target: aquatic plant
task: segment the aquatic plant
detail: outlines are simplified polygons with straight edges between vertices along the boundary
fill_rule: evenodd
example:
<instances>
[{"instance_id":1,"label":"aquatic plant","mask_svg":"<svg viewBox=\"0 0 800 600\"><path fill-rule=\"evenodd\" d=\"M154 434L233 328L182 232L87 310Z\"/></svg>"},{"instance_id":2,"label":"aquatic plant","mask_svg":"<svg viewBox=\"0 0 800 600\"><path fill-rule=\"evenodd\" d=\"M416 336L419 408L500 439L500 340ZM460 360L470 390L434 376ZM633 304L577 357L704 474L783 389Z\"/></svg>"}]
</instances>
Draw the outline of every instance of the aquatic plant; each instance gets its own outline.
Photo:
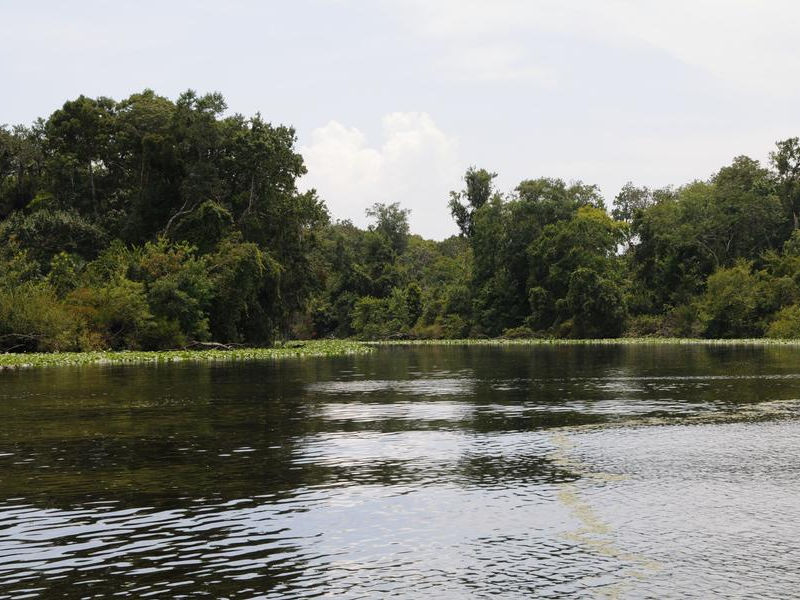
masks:
<instances>
[{"instance_id":1,"label":"aquatic plant","mask_svg":"<svg viewBox=\"0 0 800 600\"><path fill-rule=\"evenodd\" d=\"M432 345L499 346L521 345L519 346L559 346L626 345L705 345L732 346L751 345L755 346L776 345L800 345L800 339L773 339L763 338L729 339L679 338L647 337L632 338L567 339L559 338L494 338L472 339L446 339L386 340L362 342L367 345L375 346Z\"/></svg>"},{"instance_id":2,"label":"aquatic plant","mask_svg":"<svg viewBox=\"0 0 800 600\"><path fill-rule=\"evenodd\" d=\"M317 340L319 341L294 342L281 346L266 348L253 348L222 350L126 351L63 352L55 353L8 353L0 354L0 370L12 368L56 366L69 366L95 364L158 364L184 361L203 362L247 361L274 360L287 358L326 357L369 353L373 348L359 342L344 340Z\"/></svg>"}]
</instances>

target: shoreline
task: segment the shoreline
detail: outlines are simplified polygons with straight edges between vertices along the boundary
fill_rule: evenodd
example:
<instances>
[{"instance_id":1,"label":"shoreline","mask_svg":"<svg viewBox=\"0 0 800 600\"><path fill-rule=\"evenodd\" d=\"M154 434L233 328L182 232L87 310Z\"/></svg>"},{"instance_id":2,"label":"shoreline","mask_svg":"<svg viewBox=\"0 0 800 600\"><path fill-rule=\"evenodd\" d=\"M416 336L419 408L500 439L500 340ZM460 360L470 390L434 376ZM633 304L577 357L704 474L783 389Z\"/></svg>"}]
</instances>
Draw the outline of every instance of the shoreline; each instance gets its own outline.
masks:
<instances>
[{"instance_id":1,"label":"shoreline","mask_svg":"<svg viewBox=\"0 0 800 600\"><path fill-rule=\"evenodd\" d=\"M474 339L467 338L461 339L429 339L385 340L364 341L360 342L369 346L392 346L459 345L482 346L571 346L616 345L640 346L655 345L703 345L726 346L800 346L800 338L790 339L766 338L693 338L639 337L637 338L598 338L594 339L542 338L522 338L518 339L500 338Z\"/></svg>"},{"instance_id":2,"label":"shoreline","mask_svg":"<svg viewBox=\"0 0 800 600\"><path fill-rule=\"evenodd\" d=\"M284 359L289 358L317 358L367 354L380 347L425 346L484 346L488 347L517 346L646 346L666 345L729 346L800 346L800 339L743 338L739 339L667 338L644 337L637 338L579 339L539 338L513 339L498 338L484 339L380 340L374 341L342 340L318 340L292 341L289 345L270 348L248 348L228 350L220 350L106 351L35 353L0 353L0 371L27 368L59 366L146 364L162 364L178 362L235 362Z\"/></svg>"}]
</instances>

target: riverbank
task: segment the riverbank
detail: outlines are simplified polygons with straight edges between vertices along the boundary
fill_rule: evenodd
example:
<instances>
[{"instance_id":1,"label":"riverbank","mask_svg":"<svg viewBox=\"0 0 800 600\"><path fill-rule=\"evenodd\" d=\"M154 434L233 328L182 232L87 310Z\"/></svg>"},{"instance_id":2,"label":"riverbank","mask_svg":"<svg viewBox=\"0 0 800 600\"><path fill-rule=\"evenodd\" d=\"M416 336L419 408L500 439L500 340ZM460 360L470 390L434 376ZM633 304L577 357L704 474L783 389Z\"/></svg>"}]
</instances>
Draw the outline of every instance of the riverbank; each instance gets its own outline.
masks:
<instances>
[{"instance_id":1,"label":"riverbank","mask_svg":"<svg viewBox=\"0 0 800 600\"><path fill-rule=\"evenodd\" d=\"M283 359L288 358L339 356L368 353L373 349L364 343L347 340L316 340L303 342L293 342L284 346L269 348L255 348L224 350L182 350L160 351L103 351L59 353L34 353L18 354L14 353L0 354L0 369L9 369L54 366L70 366L96 364L127 364L168 363L184 361L199 362L216 362Z\"/></svg>"}]
</instances>

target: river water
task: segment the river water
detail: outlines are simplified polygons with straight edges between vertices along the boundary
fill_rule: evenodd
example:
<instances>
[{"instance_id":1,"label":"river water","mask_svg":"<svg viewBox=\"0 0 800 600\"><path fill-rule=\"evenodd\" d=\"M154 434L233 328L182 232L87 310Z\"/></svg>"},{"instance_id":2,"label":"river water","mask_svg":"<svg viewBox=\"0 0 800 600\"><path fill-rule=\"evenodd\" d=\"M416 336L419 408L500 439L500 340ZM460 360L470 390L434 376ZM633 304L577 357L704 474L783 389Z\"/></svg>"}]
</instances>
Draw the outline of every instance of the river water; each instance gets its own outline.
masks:
<instances>
[{"instance_id":1,"label":"river water","mask_svg":"<svg viewBox=\"0 0 800 600\"><path fill-rule=\"evenodd\" d=\"M253 363L62 367L0 372L0 598L378 598L782 598L795 596L800 588L800 400L800 349L788 347L662 346L458 347L390 347L362 356Z\"/></svg>"}]
</instances>

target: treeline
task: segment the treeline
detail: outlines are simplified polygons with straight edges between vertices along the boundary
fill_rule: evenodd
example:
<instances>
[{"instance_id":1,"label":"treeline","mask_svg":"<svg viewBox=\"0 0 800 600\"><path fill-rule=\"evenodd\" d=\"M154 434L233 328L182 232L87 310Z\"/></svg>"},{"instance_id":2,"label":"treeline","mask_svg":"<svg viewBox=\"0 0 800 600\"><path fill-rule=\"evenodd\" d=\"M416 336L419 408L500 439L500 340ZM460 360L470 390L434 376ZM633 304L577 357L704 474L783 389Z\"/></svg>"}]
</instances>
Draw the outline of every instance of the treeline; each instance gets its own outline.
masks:
<instances>
[{"instance_id":1,"label":"treeline","mask_svg":"<svg viewBox=\"0 0 800 600\"><path fill-rule=\"evenodd\" d=\"M800 143L796 137L778 143L767 166L741 156L707 180L656 190L626 184L609 211L596 186L545 178L524 180L509 194L495 189L495 173L473 167L465 173L463 190L452 192L448 204L461 233L439 243L409 233L408 212L397 204L375 204L368 212L372 224L364 231L347 222L332 222L316 192L299 193L296 183L306 171L291 128L271 125L259 117L228 116L221 95L186 92L174 102L147 90L121 101L80 97L29 127L0 128L0 350L158 349L210 344L266 345L287 337L440 338L499 336L605 337L650 335L708 337L800 337Z\"/></svg>"}]
</instances>

